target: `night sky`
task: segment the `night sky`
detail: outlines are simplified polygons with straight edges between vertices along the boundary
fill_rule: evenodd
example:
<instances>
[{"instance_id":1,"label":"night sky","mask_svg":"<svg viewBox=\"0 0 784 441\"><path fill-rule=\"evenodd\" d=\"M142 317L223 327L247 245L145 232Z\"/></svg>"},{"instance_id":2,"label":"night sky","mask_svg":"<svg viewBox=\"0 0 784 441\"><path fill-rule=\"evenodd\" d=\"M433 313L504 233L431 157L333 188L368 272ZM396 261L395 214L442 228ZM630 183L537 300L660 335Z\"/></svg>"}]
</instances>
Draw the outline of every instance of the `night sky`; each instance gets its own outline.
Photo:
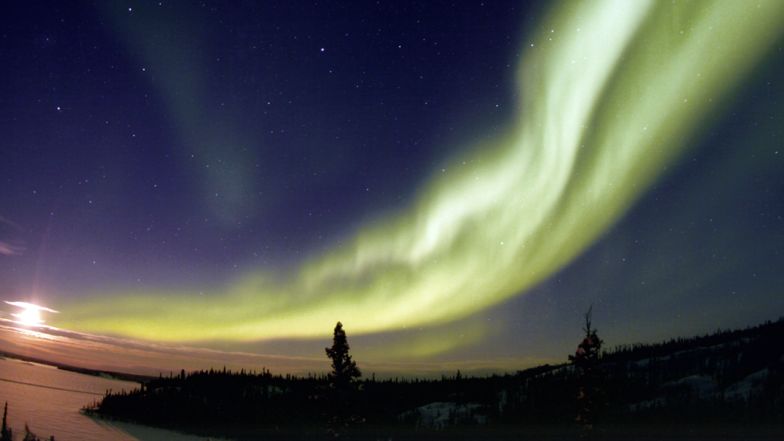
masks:
<instances>
[{"instance_id":1,"label":"night sky","mask_svg":"<svg viewBox=\"0 0 784 441\"><path fill-rule=\"evenodd\" d=\"M360 367L408 373L466 370L510 370L565 359L579 340L582 314L593 304L594 323L608 345L655 340L753 324L784 315L784 103L784 4L778 1L706 3L585 2L551 6L515 1L429 2L17 2L4 5L0 21L0 300L29 302L53 308L40 332L63 341L42 343L11 321L16 307L4 304L0 349L27 350L84 364L110 366L91 346L99 343L135 369L265 364L281 370L327 369L323 351L335 322L342 319Z\"/></svg>"}]
</instances>

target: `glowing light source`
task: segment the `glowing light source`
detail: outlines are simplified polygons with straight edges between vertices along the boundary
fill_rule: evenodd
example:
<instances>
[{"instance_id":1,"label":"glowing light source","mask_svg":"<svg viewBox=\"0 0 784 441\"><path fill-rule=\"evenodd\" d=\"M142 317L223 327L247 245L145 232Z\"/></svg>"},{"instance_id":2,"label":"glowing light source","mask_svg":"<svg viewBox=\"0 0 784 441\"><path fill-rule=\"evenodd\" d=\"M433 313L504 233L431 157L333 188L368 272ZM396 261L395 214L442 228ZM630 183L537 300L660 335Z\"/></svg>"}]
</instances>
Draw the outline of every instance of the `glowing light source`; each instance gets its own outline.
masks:
<instances>
[{"instance_id":1,"label":"glowing light source","mask_svg":"<svg viewBox=\"0 0 784 441\"><path fill-rule=\"evenodd\" d=\"M37 325L43 323L43 319L42 318L39 310L35 308L28 308L21 311L22 312L12 314L21 324L28 325Z\"/></svg>"},{"instance_id":2,"label":"glowing light source","mask_svg":"<svg viewBox=\"0 0 784 441\"><path fill-rule=\"evenodd\" d=\"M44 322L41 312L44 311L52 313L57 313L58 311L50 308L22 301L6 301L5 303L20 309L20 311L10 314L15 318L17 323L27 326L35 326L43 324Z\"/></svg>"}]
</instances>

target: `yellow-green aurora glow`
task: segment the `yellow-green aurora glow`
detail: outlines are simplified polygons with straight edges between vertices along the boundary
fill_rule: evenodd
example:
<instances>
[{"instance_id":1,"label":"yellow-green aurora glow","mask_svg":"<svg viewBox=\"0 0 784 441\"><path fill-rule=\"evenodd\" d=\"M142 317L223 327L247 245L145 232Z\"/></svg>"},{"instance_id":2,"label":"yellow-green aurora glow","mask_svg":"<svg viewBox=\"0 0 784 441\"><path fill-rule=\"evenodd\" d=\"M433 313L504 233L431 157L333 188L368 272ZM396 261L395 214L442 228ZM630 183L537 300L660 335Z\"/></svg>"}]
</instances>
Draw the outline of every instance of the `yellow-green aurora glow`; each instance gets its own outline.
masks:
<instances>
[{"instance_id":1,"label":"yellow-green aurora glow","mask_svg":"<svg viewBox=\"0 0 784 441\"><path fill-rule=\"evenodd\" d=\"M518 73L519 101L515 122L502 137L474 146L432 177L409 208L358 230L349 240L306 261L282 278L261 269L202 297L193 292L106 292L54 305L62 313L51 319L55 326L88 332L113 334L154 341L187 342L219 340L230 341L323 337L338 319L350 324L352 334L381 332L451 322L522 293L570 262L613 224L705 127L784 29L784 1L680 2L611 1L567 2L554 9L524 44Z\"/></svg>"}]
</instances>

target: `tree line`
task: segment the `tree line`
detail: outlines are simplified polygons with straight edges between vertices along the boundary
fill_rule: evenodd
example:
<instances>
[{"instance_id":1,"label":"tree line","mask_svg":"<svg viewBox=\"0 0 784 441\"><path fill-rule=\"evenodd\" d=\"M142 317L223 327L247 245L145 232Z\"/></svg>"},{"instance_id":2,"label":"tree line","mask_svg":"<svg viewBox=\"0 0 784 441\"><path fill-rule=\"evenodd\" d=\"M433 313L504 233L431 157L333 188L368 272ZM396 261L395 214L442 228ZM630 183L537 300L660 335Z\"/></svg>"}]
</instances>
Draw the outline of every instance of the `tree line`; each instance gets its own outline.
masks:
<instances>
[{"instance_id":1,"label":"tree line","mask_svg":"<svg viewBox=\"0 0 784 441\"><path fill-rule=\"evenodd\" d=\"M205 434L226 435L226 429L252 431L272 427L294 427L328 432L331 437L358 427L417 427L434 420L464 425L486 424L507 427L535 424L572 425L587 433L596 425L630 422L735 422L752 421L784 424L784 346L784 319L739 331L719 331L711 335L647 345L619 347L609 352L602 351L603 343L591 321L589 309L577 349L563 364L539 366L512 374L477 377L464 376L460 372L437 379L388 379L364 378L352 356L342 322L335 326L332 345L324 350L332 368L327 375L275 375L263 368L260 372L221 370L198 371L154 379L131 391L110 392L87 411L101 415ZM748 392L737 385L749 386Z\"/></svg>"}]
</instances>

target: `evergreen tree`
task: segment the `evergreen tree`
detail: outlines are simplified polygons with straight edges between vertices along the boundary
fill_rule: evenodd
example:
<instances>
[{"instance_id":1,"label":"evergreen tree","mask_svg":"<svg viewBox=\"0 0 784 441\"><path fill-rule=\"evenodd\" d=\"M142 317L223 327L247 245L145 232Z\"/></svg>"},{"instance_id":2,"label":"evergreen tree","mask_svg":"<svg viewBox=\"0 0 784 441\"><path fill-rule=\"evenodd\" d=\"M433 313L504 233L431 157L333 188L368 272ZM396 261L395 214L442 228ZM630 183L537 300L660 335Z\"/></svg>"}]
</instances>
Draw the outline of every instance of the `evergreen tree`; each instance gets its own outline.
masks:
<instances>
[{"instance_id":1,"label":"evergreen tree","mask_svg":"<svg viewBox=\"0 0 784 441\"><path fill-rule=\"evenodd\" d=\"M331 348L325 348L326 354L331 360L332 371L327 375L332 389L332 394L331 416L328 421L327 432L331 438L336 439L341 438L341 434L349 427L360 421L359 417L353 413L354 408L352 384L354 379L361 377L361 373L349 353L350 348L341 322L337 322L334 329L333 344Z\"/></svg>"},{"instance_id":2,"label":"evergreen tree","mask_svg":"<svg viewBox=\"0 0 784 441\"><path fill-rule=\"evenodd\" d=\"M23 441L40 441L40 440L35 434L31 432L27 424L25 424L25 435L23 439Z\"/></svg>"},{"instance_id":3,"label":"evergreen tree","mask_svg":"<svg viewBox=\"0 0 784 441\"><path fill-rule=\"evenodd\" d=\"M3 417L2 422L2 426L0 429L0 441L12 441L13 437L11 429L7 426L7 418L8 404L9 403L5 402Z\"/></svg>"},{"instance_id":4,"label":"evergreen tree","mask_svg":"<svg viewBox=\"0 0 784 441\"><path fill-rule=\"evenodd\" d=\"M598 367L600 352L603 341L598 337L596 329L592 329L591 322L592 306L585 315L585 325L583 329L585 336L576 351L575 355L570 355L569 359L578 370L579 379L576 422L586 430L591 430L596 421L596 415L601 397L601 392L599 388Z\"/></svg>"},{"instance_id":5,"label":"evergreen tree","mask_svg":"<svg viewBox=\"0 0 784 441\"><path fill-rule=\"evenodd\" d=\"M325 348L326 353L332 362L331 364L332 370L329 375L329 381L333 388L340 390L346 390L354 379L361 377L361 372L352 359L349 353L349 346L346 335L341 322L338 321L334 329L333 344L331 348Z\"/></svg>"}]
</instances>

